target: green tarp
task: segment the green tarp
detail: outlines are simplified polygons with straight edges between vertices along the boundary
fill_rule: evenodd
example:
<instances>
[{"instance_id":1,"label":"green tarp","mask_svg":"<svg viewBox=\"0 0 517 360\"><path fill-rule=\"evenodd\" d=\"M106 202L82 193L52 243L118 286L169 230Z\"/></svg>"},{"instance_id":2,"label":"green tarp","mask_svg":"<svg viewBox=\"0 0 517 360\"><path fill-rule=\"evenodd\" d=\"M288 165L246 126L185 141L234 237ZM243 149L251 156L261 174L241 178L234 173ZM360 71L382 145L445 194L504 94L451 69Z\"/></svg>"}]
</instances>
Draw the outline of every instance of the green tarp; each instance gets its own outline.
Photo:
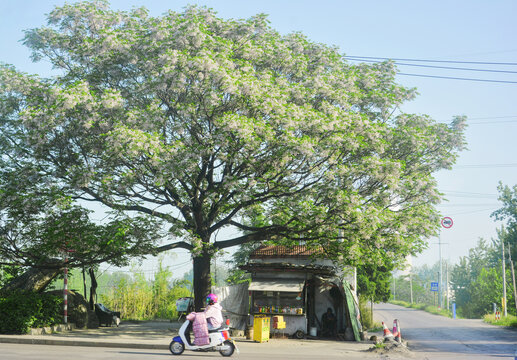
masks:
<instances>
[{"instance_id":1,"label":"green tarp","mask_svg":"<svg viewBox=\"0 0 517 360\"><path fill-rule=\"evenodd\" d=\"M356 298L351 290L349 283L347 281L343 281L343 286L345 294L346 303L350 317L350 322L352 326L354 337L356 341L361 341L360 337L360 333L362 330L362 326L360 322L360 317L359 306Z\"/></svg>"}]
</instances>

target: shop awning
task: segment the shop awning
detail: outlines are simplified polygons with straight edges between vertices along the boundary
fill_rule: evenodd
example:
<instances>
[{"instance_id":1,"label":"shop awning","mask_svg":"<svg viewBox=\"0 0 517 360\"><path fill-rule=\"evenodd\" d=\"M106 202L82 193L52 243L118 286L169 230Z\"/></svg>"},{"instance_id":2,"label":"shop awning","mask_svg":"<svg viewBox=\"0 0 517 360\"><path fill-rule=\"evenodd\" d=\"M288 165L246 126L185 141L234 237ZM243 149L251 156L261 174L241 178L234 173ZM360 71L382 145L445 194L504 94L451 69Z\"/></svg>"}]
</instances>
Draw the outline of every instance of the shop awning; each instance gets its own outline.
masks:
<instances>
[{"instance_id":1,"label":"shop awning","mask_svg":"<svg viewBox=\"0 0 517 360\"><path fill-rule=\"evenodd\" d=\"M303 290L305 279L276 279L278 280L271 279L266 280L253 280L250 284L248 289L251 291L266 291L289 292L302 292Z\"/></svg>"}]
</instances>

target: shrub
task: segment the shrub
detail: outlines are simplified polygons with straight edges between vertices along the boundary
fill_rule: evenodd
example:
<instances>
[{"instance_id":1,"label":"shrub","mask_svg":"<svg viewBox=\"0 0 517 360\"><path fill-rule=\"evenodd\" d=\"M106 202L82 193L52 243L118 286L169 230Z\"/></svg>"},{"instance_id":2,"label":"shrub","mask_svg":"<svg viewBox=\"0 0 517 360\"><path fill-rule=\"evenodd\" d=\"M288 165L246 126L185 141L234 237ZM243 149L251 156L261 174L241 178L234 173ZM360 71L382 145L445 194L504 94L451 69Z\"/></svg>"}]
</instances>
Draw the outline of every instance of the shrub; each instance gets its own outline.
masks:
<instances>
[{"instance_id":1,"label":"shrub","mask_svg":"<svg viewBox=\"0 0 517 360\"><path fill-rule=\"evenodd\" d=\"M484 315L483 320L488 323L493 325L504 326L513 327L517 328L517 317L510 314L509 313L507 317L503 316L499 318L501 319L496 319L494 314L488 314Z\"/></svg>"},{"instance_id":2,"label":"shrub","mask_svg":"<svg viewBox=\"0 0 517 360\"><path fill-rule=\"evenodd\" d=\"M13 334L26 334L33 327L41 327L54 325L59 323L61 314L62 304L62 299L54 295L29 292L15 292L0 299L0 319L3 319L0 323L0 333Z\"/></svg>"}]
</instances>

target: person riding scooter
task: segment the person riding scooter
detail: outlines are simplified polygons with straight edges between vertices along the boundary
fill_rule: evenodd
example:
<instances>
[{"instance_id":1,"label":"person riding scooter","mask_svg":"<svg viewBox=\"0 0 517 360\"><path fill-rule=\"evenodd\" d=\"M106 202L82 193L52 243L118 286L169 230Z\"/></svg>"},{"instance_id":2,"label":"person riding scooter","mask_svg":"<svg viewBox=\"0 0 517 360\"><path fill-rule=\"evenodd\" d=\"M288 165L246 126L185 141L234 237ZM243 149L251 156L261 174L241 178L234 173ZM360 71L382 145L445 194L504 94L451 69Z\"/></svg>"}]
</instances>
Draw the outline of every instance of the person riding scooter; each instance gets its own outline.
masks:
<instances>
[{"instance_id":1,"label":"person riding scooter","mask_svg":"<svg viewBox=\"0 0 517 360\"><path fill-rule=\"evenodd\" d=\"M233 352L238 350L230 336L229 327L229 320L225 321L227 326L222 327L223 323L222 308L217 302L217 296L214 294L209 294L206 299L207 306L204 312L193 312L187 315L186 320L178 331L178 336L173 337L172 341L168 347L173 355L181 355L185 349L197 351L219 351L222 356L231 356ZM194 333L194 343L190 339L190 328L192 328Z\"/></svg>"},{"instance_id":2,"label":"person riding scooter","mask_svg":"<svg viewBox=\"0 0 517 360\"><path fill-rule=\"evenodd\" d=\"M211 293L211 294L207 295L206 300L207 306L204 312L207 322L208 328L209 330L216 329L220 328L223 323L222 309L221 305L217 302L218 300L217 295Z\"/></svg>"},{"instance_id":3,"label":"person riding scooter","mask_svg":"<svg viewBox=\"0 0 517 360\"><path fill-rule=\"evenodd\" d=\"M201 319L189 314L187 318L190 322L185 335L188 342L192 344L191 341L190 332L194 330L195 336L197 332L198 341L203 341L205 340L200 338L200 335L207 338L208 334L202 334L208 330L217 329L221 327L223 323L222 309L221 304L217 303L218 299L217 295L211 293L206 296L206 302L207 306L203 312L197 314L200 316L202 315L207 320ZM199 324L197 324L196 329L193 329L196 319ZM190 314L196 314L195 312ZM202 325L204 321L205 325ZM203 326L206 328L203 330Z\"/></svg>"}]
</instances>

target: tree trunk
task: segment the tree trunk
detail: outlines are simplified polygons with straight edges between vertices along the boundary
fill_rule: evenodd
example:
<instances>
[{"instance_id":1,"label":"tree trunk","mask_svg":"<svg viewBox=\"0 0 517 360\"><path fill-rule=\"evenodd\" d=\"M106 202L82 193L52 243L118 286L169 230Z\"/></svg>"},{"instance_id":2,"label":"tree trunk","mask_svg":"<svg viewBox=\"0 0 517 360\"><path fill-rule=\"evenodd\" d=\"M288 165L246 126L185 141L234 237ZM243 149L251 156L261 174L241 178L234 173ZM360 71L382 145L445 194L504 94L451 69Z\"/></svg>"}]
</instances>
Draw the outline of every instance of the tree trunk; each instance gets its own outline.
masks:
<instances>
[{"instance_id":1,"label":"tree trunk","mask_svg":"<svg viewBox=\"0 0 517 360\"><path fill-rule=\"evenodd\" d=\"M30 291L41 292L64 270L53 268L54 269L34 268L30 268L21 275L13 279L4 286L0 291L6 293L17 290Z\"/></svg>"},{"instance_id":2,"label":"tree trunk","mask_svg":"<svg viewBox=\"0 0 517 360\"><path fill-rule=\"evenodd\" d=\"M207 252L203 252L200 256L194 257L193 262L193 273L194 301L195 311L199 311L205 306L204 301L206 297L211 291L211 282L210 265L211 255Z\"/></svg>"}]
</instances>

